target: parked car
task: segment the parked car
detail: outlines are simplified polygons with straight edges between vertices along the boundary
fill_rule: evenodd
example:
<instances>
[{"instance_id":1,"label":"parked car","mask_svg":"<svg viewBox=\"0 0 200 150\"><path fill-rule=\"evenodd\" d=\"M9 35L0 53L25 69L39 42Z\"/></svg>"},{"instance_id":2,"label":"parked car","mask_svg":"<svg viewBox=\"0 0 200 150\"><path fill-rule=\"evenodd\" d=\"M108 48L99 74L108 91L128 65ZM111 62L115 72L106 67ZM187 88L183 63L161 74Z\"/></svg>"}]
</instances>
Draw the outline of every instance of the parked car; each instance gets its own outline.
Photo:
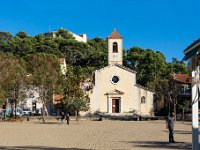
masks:
<instances>
[{"instance_id":1,"label":"parked car","mask_svg":"<svg viewBox=\"0 0 200 150\"><path fill-rule=\"evenodd\" d=\"M32 113L30 109L23 109L23 114L24 116L28 115L32 115Z\"/></svg>"},{"instance_id":2,"label":"parked car","mask_svg":"<svg viewBox=\"0 0 200 150\"><path fill-rule=\"evenodd\" d=\"M11 111L7 111L4 109L3 108L0 112L0 116L1 118L6 117L10 117L11 113ZM16 112L16 116L22 117L21 116L23 115L23 110L22 109L17 107ZM15 108L13 111L13 115L15 115ZM5 114L5 115L4 116L4 114Z\"/></svg>"},{"instance_id":3,"label":"parked car","mask_svg":"<svg viewBox=\"0 0 200 150\"><path fill-rule=\"evenodd\" d=\"M23 116L23 110L21 108L17 107L16 110L16 116ZM14 110L14 115L15 113L15 108Z\"/></svg>"}]
</instances>

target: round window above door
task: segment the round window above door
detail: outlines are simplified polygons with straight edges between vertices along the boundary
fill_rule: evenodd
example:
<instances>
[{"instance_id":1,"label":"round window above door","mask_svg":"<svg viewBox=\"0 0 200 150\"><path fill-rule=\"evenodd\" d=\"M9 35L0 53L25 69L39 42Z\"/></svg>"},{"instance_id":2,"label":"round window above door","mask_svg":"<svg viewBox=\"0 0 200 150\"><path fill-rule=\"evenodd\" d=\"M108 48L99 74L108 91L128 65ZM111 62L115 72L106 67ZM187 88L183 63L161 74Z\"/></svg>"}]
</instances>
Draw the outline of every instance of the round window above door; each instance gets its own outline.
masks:
<instances>
[{"instance_id":1,"label":"round window above door","mask_svg":"<svg viewBox=\"0 0 200 150\"><path fill-rule=\"evenodd\" d=\"M111 78L111 82L114 84L117 84L119 81L120 80L118 76L114 76Z\"/></svg>"}]
</instances>

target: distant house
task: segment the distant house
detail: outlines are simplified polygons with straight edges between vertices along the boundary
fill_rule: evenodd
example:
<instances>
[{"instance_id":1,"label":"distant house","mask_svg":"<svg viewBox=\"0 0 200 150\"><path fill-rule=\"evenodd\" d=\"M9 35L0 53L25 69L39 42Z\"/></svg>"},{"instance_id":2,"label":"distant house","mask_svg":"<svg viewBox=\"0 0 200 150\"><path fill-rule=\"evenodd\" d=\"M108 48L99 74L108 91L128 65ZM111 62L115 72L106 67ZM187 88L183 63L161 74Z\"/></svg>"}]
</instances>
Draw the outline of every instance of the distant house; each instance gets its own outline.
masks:
<instances>
[{"instance_id":1,"label":"distant house","mask_svg":"<svg viewBox=\"0 0 200 150\"><path fill-rule=\"evenodd\" d=\"M61 72L64 74L66 74L66 70L67 70L66 66L66 62L65 58L59 58L60 68L61 66Z\"/></svg>"},{"instance_id":2,"label":"distant house","mask_svg":"<svg viewBox=\"0 0 200 150\"><path fill-rule=\"evenodd\" d=\"M53 102L54 108L53 112L50 113L53 115L60 115L64 108L64 106L62 102L63 96L54 94L53 97Z\"/></svg>"},{"instance_id":3,"label":"distant house","mask_svg":"<svg viewBox=\"0 0 200 150\"><path fill-rule=\"evenodd\" d=\"M19 105L22 109L31 111L33 113L39 113L41 111L42 107L42 102L39 97L39 92L37 87L35 87L31 86L33 87L23 89L23 90L26 94L26 99L25 97L24 101L20 102Z\"/></svg>"},{"instance_id":4,"label":"distant house","mask_svg":"<svg viewBox=\"0 0 200 150\"><path fill-rule=\"evenodd\" d=\"M71 35L72 33L72 35L75 39L76 40L80 42L82 42L86 43L87 41L87 35L85 34L79 34L79 35L74 33L70 31L68 31ZM54 37L52 38L56 37L56 33L59 31L56 30L54 31L48 32L44 34L46 37ZM61 29L63 29L62 27Z\"/></svg>"},{"instance_id":5,"label":"distant house","mask_svg":"<svg viewBox=\"0 0 200 150\"><path fill-rule=\"evenodd\" d=\"M191 99L191 79L190 75L186 74L173 74L173 79L176 87L178 91L178 99L180 100L189 99L187 100Z\"/></svg>"}]
</instances>

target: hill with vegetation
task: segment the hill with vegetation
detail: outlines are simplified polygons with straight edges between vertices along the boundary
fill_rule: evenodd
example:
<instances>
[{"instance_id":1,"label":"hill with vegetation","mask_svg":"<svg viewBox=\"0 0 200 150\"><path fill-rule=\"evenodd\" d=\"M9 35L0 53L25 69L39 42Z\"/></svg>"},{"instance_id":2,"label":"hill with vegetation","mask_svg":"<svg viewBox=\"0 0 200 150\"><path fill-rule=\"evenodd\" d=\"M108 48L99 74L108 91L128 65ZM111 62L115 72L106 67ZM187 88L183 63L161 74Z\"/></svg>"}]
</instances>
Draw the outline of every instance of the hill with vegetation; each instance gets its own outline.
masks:
<instances>
[{"instance_id":1,"label":"hill with vegetation","mask_svg":"<svg viewBox=\"0 0 200 150\"><path fill-rule=\"evenodd\" d=\"M107 49L107 40L97 37L93 39L89 40L85 43L76 41L69 32L63 29L59 29L55 37L47 37L43 34L39 34L34 36L30 36L24 32L18 32L15 36L8 32L0 32L0 100L3 104L5 98L13 98L19 101L23 97L20 90L23 87L29 85L40 87L40 95L45 105L48 100L52 100L52 94L56 93L64 95L63 102L64 100L66 106L76 110L86 109L87 97L84 97L84 93L80 90L79 85L81 81L91 76L92 71L107 66L107 60L108 56ZM172 79L171 75L174 73L180 73L184 74L189 72L188 71L185 64L173 57L172 62L166 62L165 56L160 52L149 49L145 49L138 47L133 47L126 50L124 48L123 65L137 71L137 83L154 91L157 101L166 101L166 98L169 92L173 90L172 85ZM67 65L67 74L63 76L59 68L59 58L65 58ZM15 96L13 96L13 91L15 91Z\"/></svg>"}]
</instances>

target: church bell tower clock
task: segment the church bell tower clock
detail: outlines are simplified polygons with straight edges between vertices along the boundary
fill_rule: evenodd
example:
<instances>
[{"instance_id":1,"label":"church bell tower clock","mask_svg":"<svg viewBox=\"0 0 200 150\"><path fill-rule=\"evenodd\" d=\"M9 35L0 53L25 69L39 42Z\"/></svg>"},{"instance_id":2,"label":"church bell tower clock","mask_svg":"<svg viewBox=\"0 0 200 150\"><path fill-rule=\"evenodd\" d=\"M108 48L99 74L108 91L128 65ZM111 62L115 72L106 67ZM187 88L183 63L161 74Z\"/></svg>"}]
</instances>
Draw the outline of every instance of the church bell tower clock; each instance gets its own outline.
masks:
<instances>
[{"instance_id":1,"label":"church bell tower clock","mask_svg":"<svg viewBox=\"0 0 200 150\"><path fill-rule=\"evenodd\" d=\"M122 45L123 45L122 41L123 37L116 31L116 28L114 28L114 31L107 37L108 45L108 65L117 64L118 64L122 65L123 59L122 60L123 56L123 50Z\"/></svg>"}]
</instances>

